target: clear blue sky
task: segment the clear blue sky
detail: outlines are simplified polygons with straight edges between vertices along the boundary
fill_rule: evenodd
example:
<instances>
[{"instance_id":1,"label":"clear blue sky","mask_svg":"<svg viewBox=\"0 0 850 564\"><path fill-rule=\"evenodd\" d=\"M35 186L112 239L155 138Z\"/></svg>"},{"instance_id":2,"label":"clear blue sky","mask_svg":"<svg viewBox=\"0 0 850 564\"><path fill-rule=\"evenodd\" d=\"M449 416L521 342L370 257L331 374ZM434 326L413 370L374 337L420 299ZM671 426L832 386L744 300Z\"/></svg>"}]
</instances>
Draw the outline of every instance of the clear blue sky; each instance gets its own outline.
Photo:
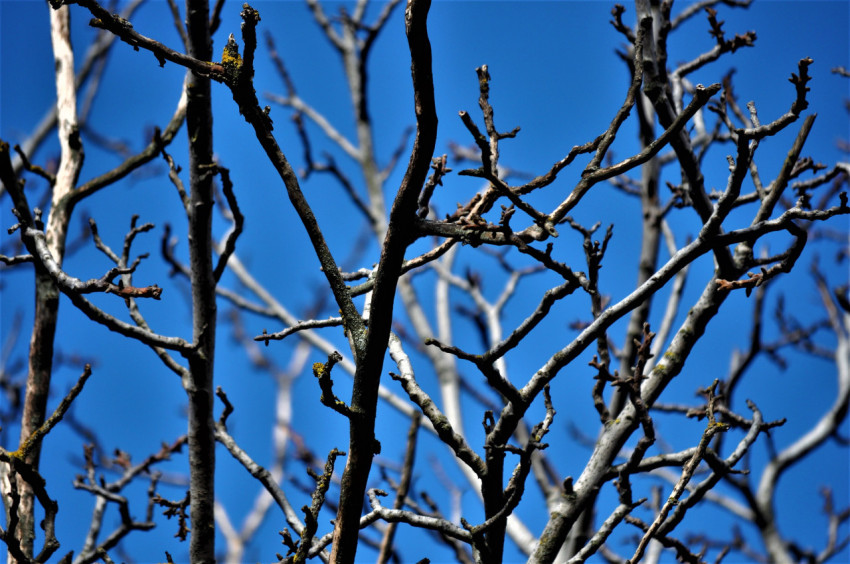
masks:
<instances>
[{"instance_id":1,"label":"clear blue sky","mask_svg":"<svg viewBox=\"0 0 850 564\"><path fill-rule=\"evenodd\" d=\"M625 97L628 70L615 54L624 41L609 23L612 2L455 2L435 1L429 19L440 127L436 153L448 152L448 143L471 144L456 112L466 110L481 124L475 67L488 63L497 127L505 131L521 125L519 137L502 143L502 164L538 175L570 150L602 133ZM713 84L733 65L739 102L755 101L763 123L786 112L795 94L788 79L801 57L813 57L809 111L819 115L803 154L829 165L848 157L837 150L836 141L850 138L844 102L850 95L850 80L829 73L836 66L850 67L850 10L844 1L755 2L748 11L719 7L727 36L756 29L756 47L725 57L690 77L693 83ZM121 447L138 460L185 432L184 395L179 382L145 346L125 340L91 323L64 301L56 349L66 360L57 365L51 409L81 372L81 359L94 362L94 374L74 407L75 418L95 429L106 451ZM297 314L324 281L276 174L266 161L225 87L215 86L215 152L231 173L247 224L237 250L257 278ZM163 301L143 304L150 325L166 334L188 337L191 329L186 282L169 280L158 250L163 225L169 221L177 234L185 233L185 219L160 162L97 195L77 208L69 240L77 239L88 216L96 218L103 239L118 249L133 213L158 227L135 242L134 253L151 252L136 276L139 285L156 283L166 288ZM24 140L55 98L46 1L0 1L0 136L13 144ZM153 126L163 127L175 108L184 72L172 63L160 69L154 57L119 42L114 49L89 124L139 151ZM338 56L324 41L301 1L254 3L262 16L260 31L271 30L302 97L326 115L347 138L356 138ZM795 440L834 397L836 383L830 365L789 354L797 363L784 372L763 361L737 398L741 412L745 396L754 398L769 420L788 416L788 423L772 435L778 449ZM403 129L414 122L402 9L398 9L375 45L369 72L378 156L385 163L399 142ZM274 385L267 376L249 369L243 350L230 340L230 324L221 323L215 376L237 409L230 420L232 433L260 464L269 461ZM841 508L850 502L847 450L829 446L791 472L780 487L779 524L805 546L820 549L826 536L818 489L829 483ZM43 470L51 495L61 503L57 530L63 553L79 547L93 499L69 486L80 465L82 438L62 425L45 440ZM603 272L603 290L618 299L632 286L639 239L633 230L638 204L600 186L573 215L584 224L616 224ZM746 334L751 303L742 294L732 296L671 391L670 401L695 402L692 391L727 373L732 346ZM568 438L573 423L593 437L597 418L589 401L590 373L582 358L560 376L553 390L562 398L556 426L548 438L560 473L577 475L590 451ZM347 199L328 176L316 176L303 185L333 250L341 260L354 253L361 224L353 221ZM316 436L310 443L320 458L332 447L346 448L348 432L343 419L320 406L314 379L305 373L294 383L296 430ZM24 332L9 358L24 359L31 316L31 270L27 266L1 270L0 329L5 340L17 311L23 312ZM515 382L524 382L564 341L564 323L590 316L583 301L554 325L561 333L546 332L508 359ZM237 524L256 494L256 483L220 449L218 493ZM822 316L806 270L814 255L807 253L781 289L770 290L769 305L783 292L788 307L805 322ZM179 559L184 548L171 539L177 524L160 519L156 532L131 534L125 546L137 561L161 560L166 549ZM142 7L132 21L136 30L176 48L179 44L165 1L153 0ZM670 65L690 59L713 46L704 16L698 16L671 38ZM89 244L67 257L65 269L82 280L100 276L112 265ZM798 130L796 126L763 142L758 161L764 178L772 178ZM477 181L452 175L434 197L433 204L443 214L481 189ZM407 423L390 410L381 411L378 432L387 459L399 459ZM428 457L441 456L451 479L464 483L436 440L422 438L416 484L437 491ZM284 524L275 510L245 557L264 562L282 549L276 533ZM279 142L296 168L303 166L302 151L286 109L271 107ZM659 431L675 450L696 443L702 426L658 417ZM263 46L257 51L257 93L284 91ZM120 160L87 142L82 181L118 164ZM86 11L75 5L71 14L78 65L92 36ZM227 4L213 50L218 54L231 31L239 38L239 1ZM723 189L728 169L722 150L707 156L706 186ZM563 198L582 168L566 169L551 192L534 201L544 209ZM529 281L528 299L517 298L507 320L522 319L550 283ZM680 246L699 229L692 212L670 216ZM612 150L621 159L637 149L634 121L625 126ZM709 262L697 263L686 296L692 300L702 290ZM6 195L0 202L2 252L8 254L6 228L14 223ZM537 535L546 517L528 503L519 512ZM285 367L295 341L271 344L268 354ZM246 316L249 335L280 329L267 320ZM404 552L405 560L430 555L434 563L450 556L435 544L433 550ZM53 136L32 160L44 165L57 154ZM316 156L332 148L313 125L309 126ZM169 152L186 168L184 130ZM847 280L846 271L823 257L834 285ZM467 519L478 522L481 516L470 491L464 498ZM119 315L122 307L113 296L98 296L94 302ZM498 293L501 274L495 269L486 273L491 299ZM352 268L370 267L377 256L371 244ZM17 447L17 429L11 426L1 435L5 449ZM701 520L722 515L707 510L682 527L699 532ZM479 432L480 415L471 411L466 424L473 437ZM133 512L141 517L143 486L137 486ZM186 458L178 457L164 470L183 473ZM403 172L404 161L386 183L390 193ZM578 254L581 240L563 225L561 238L571 238ZM764 440L753 451L754 465L765 459ZM344 398L348 379L340 372L335 380ZM162 494L176 500L183 490L164 486ZM353 165L336 149L337 161L350 173ZM831 227L847 231L847 219L841 217ZM633 23L634 7L627 4L626 23ZM286 467L306 481L299 464ZM726 525L710 529L728 537ZM43 190L41 182L30 175L27 181ZM580 255L568 257L581 270ZM459 321L457 332L471 331ZM309 362L324 360L314 352ZM428 386L434 376L421 375Z\"/></svg>"}]
</instances>

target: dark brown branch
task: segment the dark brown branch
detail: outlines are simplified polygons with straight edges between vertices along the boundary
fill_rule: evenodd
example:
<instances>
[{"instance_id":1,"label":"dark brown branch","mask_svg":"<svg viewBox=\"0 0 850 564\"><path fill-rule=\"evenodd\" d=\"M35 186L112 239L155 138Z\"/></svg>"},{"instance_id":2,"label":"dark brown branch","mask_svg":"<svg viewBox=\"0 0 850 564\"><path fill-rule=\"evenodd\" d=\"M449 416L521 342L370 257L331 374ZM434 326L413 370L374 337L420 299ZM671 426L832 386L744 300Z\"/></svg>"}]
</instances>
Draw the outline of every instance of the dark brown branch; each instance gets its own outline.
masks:
<instances>
[{"instance_id":1,"label":"dark brown branch","mask_svg":"<svg viewBox=\"0 0 850 564\"><path fill-rule=\"evenodd\" d=\"M311 506L304 506L302 509L305 514L305 525L301 532L301 539L295 557L295 562L301 562L306 561L308 554L308 550L313 546L313 539L318 527L318 520L319 512L325 500L325 495L330 485L332 475L336 458L340 455L346 454L334 448L328 455L324 470L321 475L315 476L316 480L316 485L311 497Z\"/></svg>"},{"instance_id":2,"label":"dark brown branch","mask_svg":"<svg viewBox=\"0 0 850 564\"><path fill-rule=\"evenodd\" d=\"M683 77L716 60L726 53L733 53L742 47L753 47L756 39L756 33L753 31L749 31L743 34L736 34L732 39L726 39L722 29L723 21L718 21L716 18L717 11L710 7L705 7L711 29L710 34L716 39L717 45L710 51L702 54L695 59L679 66L673 73L676 78Z\"/></svg>"},{"instance_id":3,"label":"dark brown branch","mask_svg":"<svg viewBox=\"0 0 850 564\"><path fill-rule=\"evenodd\" d=\"M276 333L268 333L264 330L262 334L253 338L256 341L263 341L267 346L270 340L283 340L288 336L297 332L309 329L342 326L344 323L343 318L338 317L321 320L307 320L294 325Z\"/></svg>"},{"instance_id":4,"label":"dark brown branch","mask_svg":"<svg viewBox=\"0 0 850 564\"><path fill-rule=\"evenodd\" d=\"M25 255L18 255L10 257L4 255L0 255L0 262L7 266L12 266L25 263L31 263L34 261L34 257L29 254Z\"/></svg>"},{"instance_id":5,"label":"dark brown branch","mask_svg":"<svg viewBox=\"0 0 850 564\"><path fill-rule=\"evenodd\" d=\"M56 9L64 5L77 4L89 10L94 17L90 22L91 27L108 30L120 39L134 48L134 50L144 49L152 53L156 58L160 66L164 66L166 61L171 61L192 71L199 76L206 77L221 82L228 81L222 65L206 61L187 55L183 54L137 32L129 21L116 14L112 14L94 0L51 0L52 7Z\"/></svg>"},{"instance_id":6,"label":"dark brown branch","mask_svg":"<svg viewBox=\"0 0 850 564\"><path fill-rule=\"evenodd\" d=\"M55 426L62 419L72 403L82 390L85 383L91 374L91 365L86 364L84 371L70 391L63 398L51 416L22 443L16 451L10 454L23 459L27 458L32 451L39 448L40 443L44 438Z\"/></svg>"},{"instance_id":7,"label":"dark brown branch","mask_svg":"<svg viewBox=\"0 0 850 564\"><path fill-rule=\"evenodd\" d=\"M212 227L214 210L214 189L212 168L215 164L213 145L213 115L210 77L197 71L187 74L185 87L187 99L186 128L188 146L189 206L187 210L192 316L192 341L197 353L188 357L189 377L182 379L188 400L187 420L188 425L189 491L186 499L191 498L190 513L192 526L188 557L194 562L212 562L215 558L215 471L214 366L217 322L216 280L213 262ZM186 23L189 58L204 62L212 60L212 41L208 0L186 0Z\"/></svg>"},{"instance_id":8,"label":"dark brown branch","mask_svg":"<svg viewBox=\"0 0 850 564\"><path fill-rule=\"evenodd\" d=\"M411 219L416 217L418 198L426 179L436 143L437 123L430 44L427 29L427 17L430 6L430 0L409 0L405 15L406 30L410 52L417 131L407 170L392 205L386 237L383 243L372 296L369 332L354 377L351 406L357 417L351 418L349 452L341 486L340 505L334 530L334 546L330 561L338 564L353 561L357 546L357 526L376 444L374 429L380 376L391 328L396 289L407 247L415 240L415 232Z\"/></svg>"},{"instance_id":9,"label":"dark brown branch","mask_svg":"<svg viewBox=\"0 0 850 564\"><path fill-rule=\"evenodd\" d=\"M336 262L325 240L314 214L302 192L295 173L276 141L272 133L272 124L267 112L260 108L253 85L254 68L248 65L253 59L247 58L233 69L236 79L231 88L234 99L246 120L253 128L256 136L267 156L284 183L290 200L305 228L334 297L351 332L358 349L365 346L364 325L354 305ZM247 4L242 13L244 22L242 28L246 51L253 52L256 45L256 26L259 20L259 14Z\"/></svg>"},{"instance_id":10,"label":"dark brown branch","mask_svg":"<svg viewBox=\"0 0 850 564\"><path fill-rule=\"evenodd\" d=\"M620 4L615 4L611 11L611 14L614 19L608 22L625 37L628 42L634 44L636 39L634 32L629 26L623 23L622 16L626 10L624 6Z\"/></svg>"},{"instance_id":11,"label":"dark brown branch","mask_svg":"<svg viewBox=\"0 0 850 564\"><path fill-rule=\"evenodd\" d=\"M242 232L244 224L244 217L238 205L234 192L228 169L216 165L214 168L220 175L222 180L222 190L227 201L232 221L232 226L224 238L224 242L219 253L219 260L214 270L213 276L217 283L222 276L228 260L235 250L236 241Z\"/></svg>"},{"instance_id":12,"label":"dark brown branch","mask_svg":"<svg viewBox=\"0 0 850 564\"><path fill-rule=\"evenodd\" d=\"M441 243L429 251L415 258L406 261L402 264L401 271L402 275L440 258L442 256L458 242L450 239ZM368 281L353 287L350 290L352 297L362 295L371 291L374 287L374 278Z\"/></svg>"},{"instance_id":13,"label":"dark brown branch","mask_svg":"<svg viewBox=\"0 0 850 564\"><path fill-rule=\"evenodd\" d=\"M333 381L330 377L333 366L342 360L342 355L336 351L327 357L327 362L323 364L318 362L313 364L313 374L318 380L322 392L321 397L321 403L339 413L350 419L354 416L351 409L333 393Z\"/></svg>"}]
</instances>

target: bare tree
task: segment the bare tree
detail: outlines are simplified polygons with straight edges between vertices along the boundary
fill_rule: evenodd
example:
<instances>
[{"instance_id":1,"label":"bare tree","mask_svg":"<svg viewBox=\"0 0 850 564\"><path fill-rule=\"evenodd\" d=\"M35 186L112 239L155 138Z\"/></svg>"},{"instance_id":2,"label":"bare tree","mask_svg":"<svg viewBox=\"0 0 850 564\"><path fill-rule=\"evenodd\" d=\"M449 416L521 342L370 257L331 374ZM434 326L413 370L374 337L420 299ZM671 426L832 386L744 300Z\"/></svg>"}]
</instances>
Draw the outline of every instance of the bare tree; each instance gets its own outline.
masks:
<instances>
[{"instance_id":1,"label":"bare tree","mask_svg":"<svg viewBox=\"0 0 850 564\"><path fill-rule=\"evenodd\" d=\"M824 489L825 538L819 547L780 525L778 483L790 468L834 441L846 456L846 419L850 398L850 304L847 285L831 261L803 256L808 243L842 248L835 262L847 261L847 233L833 231L837 216L850 214L846 190L850 164L821 165L803 153L817 117L808 111L813 59L799 58L784 96L787 110L768 120L735 96L731 71L720 84L694 84L707 66L757 44L755 31L729 36L719 11L748 6L748 1L702 0L673 13L673 1L636 0L633 27L625 22L626 7L614 5L611 24L624 38L621 104L592 139L567 139L557 162L539 171L501 162L500 153L521 131L496 125L489 66L476 67L480 116L459 112L468 137L439 154L435 67L428 33L430 0L408 0L403 12L413 98L411 122L394 152L380 156L368 64L379 36L395 23L400 0L373 9L362 0L332 16L318 0L306 0L307 10L341 63L354 128L344 128L313 105L278 49L274 29L252 5L242 5L239 37L221 24L224 1L188 0L183 9L168 1L180 47L141 32L130 22L138 2L118 14L94 0L50 0L50 25L55 66L56 106L13 158L8 142L0 140L0 179L14 209L16 241L0 257L7 268L33 269L34 309L23 399L0 412L4 423L20 418L19 446L0 449L0 474L6 521L0 532L11 562L47 561L62 545L65 562L109 561L125 539L161 525L155 514L174 517L190 562L240 562L270 520L286 548L262 560L351 562L369 546L381 562L413 557L400 538L437 539L416 547L415 558L428 557L432 545L463 562L500 562L520 553L531 562L658 561L664 549L685 563L737 556L766 562L827 561L848 554L850 510ZM60 301L125 339L129 356L149 347L185 390L187 430L136 464L123 449L108 456L84 418L73 415L68 424L87 440L73 486L92 495L94 506L84 539L58 537L55 485L44 480L41 444L69 410L96 368L89 365L49 416ZM174 278L137 286L161 272L135 250L155 225L134 214L119 251L90 218L86 240L112 265L105 274L90 265L67 266L67 240L76 207L153 163L163 162L185 225L185 255L167 223L162 229L161 255ZM306 301L259 280L242 243L250 179L232 176L228 164L247 158L273 168L324 278ZM87 117L109 53L130 46L162 66L186 69L173 114L136 153L87 127ZM773 438L787 414L762 413L760 397L737 399L768 362L782 368L797 353L819 359L833 377L834 400L800 436L777 448ZM224 339L246 354L242 365L270 375L276 393L269 464L232 427L245 407L216 385ZM623 227L639 245L639 257L617 270L636 269L626 291L611 291L609 247L616 238L609 211L587 203L601 189L639 209L639 216ZM701 374L697 351L728 303L746 304L747 340L735 342L727 374ZM241 523L216 492L217 444L247 472L257 495ZM330 179L345 195L348 240L363 226L358 244L334 244L335 226L318 215L304 186ZM254 135L239 154L220 154L214 134L214 89L232 96L226 112L240 115ZM349 444L330 447L294 415L294 404L307 402L345 423ZM803 318L778 295L787 277L804 269L811 264L807 293L818 298L821 316ZM696 20L708 30L714 46L681 64L668 52L669 39ZM76 74L69 13L87 17L100 31ZM84 147L95 145L119 154L121 163L82 182ZM258 98L258 56L267 52L285 91ZM576 433L571 451L557 421L581 403L596 417ZM145 301L183 302L191 304L191 325L157 317ZM52 128L59 141L59 159L53 170L30 159ZM684 440L661 435L660 421L704 421L699 433ZM448 213L440 209L445 184L469 186L479 190ZM689 372L699 377L698 402L685 403L674 393L675 379ZM424 444L442 446L429 471L444 487L416 480ZM729 513L730 527L687 525L703 507ZM317 387L298 401L292 384L311 359ZM297 270L294 248L270 246L264 258ZM766 140L784 142L779 166L760 162ZM180 476L163 473L185 444L187 452ZM5 367L0 384L14 397L22 390ZM229 36L217 62L212 39L220 26ZM707 177L720 166L726 170L723 189L712 189ZM44 180L42 203L22 179L34 176ZM531 356L534 367L509 371L508 361ZM283 141L281 115L291 116L293 140ZM583 396L571 392L576 378L593 381ZM142 479L148 482L144 501L128 493ZM638 147L618 144L626 131L637 131ZM390 433L378 423L388 417L405 425ZM176 500L161 495L163 484L186 495ZM475 508L457 501L465 490L475 494ZM753 461L759 444L767 446L766 462ZM120 518L107 533L109 508ZM88 84L82 112L77 93Z\"/></svg>"}]
</instances>

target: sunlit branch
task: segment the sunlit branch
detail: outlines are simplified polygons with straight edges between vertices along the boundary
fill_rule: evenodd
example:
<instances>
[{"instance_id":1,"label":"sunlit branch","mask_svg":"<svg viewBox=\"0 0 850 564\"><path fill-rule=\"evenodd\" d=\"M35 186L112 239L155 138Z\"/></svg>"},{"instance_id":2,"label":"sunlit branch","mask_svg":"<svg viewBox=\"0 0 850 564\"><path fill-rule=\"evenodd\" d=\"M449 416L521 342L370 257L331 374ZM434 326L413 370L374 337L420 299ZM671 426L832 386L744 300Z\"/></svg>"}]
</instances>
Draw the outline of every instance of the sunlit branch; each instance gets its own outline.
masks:
<instances>
[{"instance_id":1,"label":"sunlit branch","mask_svg":"<svg viewBox=\"0 0 850 564\"><path fill-rule=\"evenodd\" d=\"M37 255L40 264L44 266L65 293L81 295L91 293L101 293L114 294L123 298L148 298L159 299L162 291L157 285L143 287L125 287L114 284L111 280L120 275L132 273L135 269L135 265L128 267L115 267L111 269L101 278L83 281L66 274L57 263L50 251L43 231L33 227L22 227L22 237L31 240Z\"/></svg>"},{"instance_id":2,"label":"sunlit branch","mask_svg":"<svg viewBox=\"0 0 850 564\"><path fill-rule=\"evenodd\" d=\"M268 470L254 461L243 449L239 447L235 440L227 431L223 424L219 423L216 426L216 440L222 444L228 451L252 476L258 480L272 497L283 513L289 526L299 534L304 525L296 512L291 505L284 491L273 477Z\"/></svg>"},{"instance_id":3,"label":"sunlit branch","mask_svg":"<svg viewBox=\"0 0 850 564\"><path fill-rule=\"evenodd\" d=\"M471 542L473 538L473 534L445 520L423 515L419 515L403 510L383 508L377 497L388 495L381 490L371 488L367 493L372 511L367 517L375 519L381 519L388 522L399 522L426 529L437 531L462 541Z\"/></svg>"},{"instance_id":4,"label":"sunlit branch","mask_svg":"<svg viewBox=\"0 0 850 564\"><path fill-rule=\"evenodd\" d=\"M131 23L119 15L110 13L94 0L51 0L51 6L56 9L64 5L77 4L89 10L94 17L91 24L96 27L108 30L124 42L137 49L141 48L152 53L162 67L167 60L173 62L198 74L220 82L225 82L226 78L223 67L219 64L199 60L174 50L158 42L135 31Z\"/></svg>"},{"instance_id":5,"label":"sunlit branch","mask_svg":"<svg viewBox=\"0 0 850 564\"><path fill-rule=\"evenodd\" d=\"M78 91L86 82L94 71L102 62L115 42L116 36L111 33L101 33L88 48L76 73L75 87ZM20 156L15 159L13 167L17 176L25 165L25 155L32 155L39 148L51 130L55 128L57 123L57 106L53 103L28 138L21 143ZM134 0L124 8L121 14L122 18L130 18L145 0Z\"/></svg>"},{"instance_id":6,"label":"sunlit branch","mask_svg":"<svg viewBox=\"0 0 850 564\"><path fill-rule=\"evenodd\" d=\"M568 564L580 564L585 562L588 558L594 554L604 545L606 540L620 523L639 505L645 500L645 498L631 504L626 504L622 503L616 507L606 519L598 528L596 532L588 541L568 562Z\"/></svg>"},{"instance_id":7,"label":"sunlit branch","mask_svg":"<svg viewBox=\"0 0 850 564\"><path fill-rule=\"evenodd\" d=\"M439 410L428 394L420 388L415 379L409 357L405 353L397 336L391 333L389 341L389 351L401 374L396 375L391 374L395 380L399 381L411 400L421 409L423 414L427 417L442 440L455 452L459 459L472 469L480 479L486 472L483 460L469 447L464 438L455 432L447 418Z\"/></svg>"}]
</instances>

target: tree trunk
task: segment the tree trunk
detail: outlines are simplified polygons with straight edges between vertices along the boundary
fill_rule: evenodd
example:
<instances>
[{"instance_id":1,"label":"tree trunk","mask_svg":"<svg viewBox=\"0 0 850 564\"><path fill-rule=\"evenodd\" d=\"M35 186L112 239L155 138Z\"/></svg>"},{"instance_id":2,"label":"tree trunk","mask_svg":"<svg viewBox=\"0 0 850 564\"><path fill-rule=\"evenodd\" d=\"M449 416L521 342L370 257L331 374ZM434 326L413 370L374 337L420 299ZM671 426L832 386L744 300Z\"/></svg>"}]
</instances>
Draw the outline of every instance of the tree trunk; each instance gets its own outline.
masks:
<instances>
[{"instance_id":1,"label":"tree trunk","mask_svg":"<svg viewBox=\"0 0 850 564\"><path fill-rule=\"evenodd\" d=\"M191 529L190 558L193 563L214 562L215 550L214 495L215 450L213 409L213 368L215 347L216 321L215 283L213 274L211 229L213 207L213 155L210 79L191 74L186 85L188 97L187 114L191 195L188 213L193 316L193 342L198 348L189 360L190 380L187 391L189 401L188 418L188 434L190 469ZM189 40L189 55L207 62L213 58L209 22L209 6L207 0L186 0L187 28Z\"/></svg>"}]
</instances>

